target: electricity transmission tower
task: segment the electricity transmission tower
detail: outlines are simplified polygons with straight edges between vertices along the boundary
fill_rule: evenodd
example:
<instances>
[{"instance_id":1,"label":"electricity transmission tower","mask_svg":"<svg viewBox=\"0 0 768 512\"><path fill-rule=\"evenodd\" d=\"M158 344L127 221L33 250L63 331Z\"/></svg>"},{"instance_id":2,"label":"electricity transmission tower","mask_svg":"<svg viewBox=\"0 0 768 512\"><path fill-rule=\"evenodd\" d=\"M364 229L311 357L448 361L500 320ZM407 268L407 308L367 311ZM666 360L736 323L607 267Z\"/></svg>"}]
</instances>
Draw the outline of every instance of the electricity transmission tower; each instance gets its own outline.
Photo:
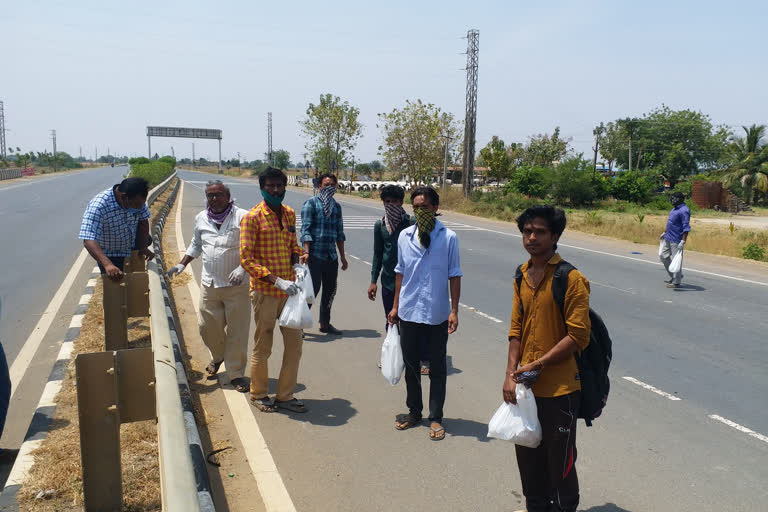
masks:
<instances>
[{"instance_id":1,"label":"electricity transmission tower","mask_svg":"<svg viewBox=\"0 0 768 512\"><path fill-rule=\"evenodd\" d=\"M53 162L54 172L58 171L57 170L57 158L56 153L57 155L56 138L56 130L52 128L51 132L53 151Z\"/></svg>"},{"instance_id":2,"label":"electricity transmission tower","mask_svg":"<svg viewBox=\"0 0 768 512\"><path fill-rule=\"evenodd\" d=\"M467 32L468 44L467 48L466 85L466 107L465 120L463 186L464 194L467 198L471 195L474 175L475 145L477 105L478 75L479 35L479 30L472 29Z\"/></svg>"},{"instance_id":3,"label":"electricity transmission tower","mask_svg":"<svg viewBox=\"0 0 768 512\"><path fill-rule=\"evenodd\" d=\"M273 162L272 134L272 113L268 111L268 139L267 160L269 165L272 166Z\"/></svg>"},{"instance_id":4,"label":"electricity transmission tower","mask_svg":"<svg viewBox=\"0 0 768 512\"><path fill-rule=\"evenodd\" d=\"M4 110L4 106L3 101L0 101L0 158L5 159L7 156L6 140L5 136L6 128L5 130Z\"/></svg>"}]
</instances>

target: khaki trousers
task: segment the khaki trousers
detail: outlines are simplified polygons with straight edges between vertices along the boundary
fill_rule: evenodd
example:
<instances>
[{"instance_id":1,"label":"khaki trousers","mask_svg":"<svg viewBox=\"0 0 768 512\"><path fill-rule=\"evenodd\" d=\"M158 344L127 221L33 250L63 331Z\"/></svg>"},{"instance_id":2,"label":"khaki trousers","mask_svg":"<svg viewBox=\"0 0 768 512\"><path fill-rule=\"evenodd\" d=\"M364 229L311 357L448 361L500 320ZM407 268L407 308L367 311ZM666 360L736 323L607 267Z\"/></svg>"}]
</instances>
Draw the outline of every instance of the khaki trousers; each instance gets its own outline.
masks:
<instances>
[{"instance_id":1,"label":"khaki trousers","mask_svg":"<svg viewBox=\"0 0 768 512\"><path fill-rule=\"evenodd\" d=\"M250 313L248 305L248 285L215 288L211 286L201 286L201 291L199 303L199 332L205 344L209 350L213 361L218 362L224 361L229 381L236 378L243 377L247 358L248 335L250 327Z\"/></svg>"},{"instance_id":2,"label":"khaki trousers","mask_svg":"<svg viewBox=\"0 0 768 512\"><path fill-rule=\"evenodd\" d=\"M273 339L275 326L288 297L278 297L265 295L255 291L251 293L255 324L254 345L251 359L250 378L251 376L250 390L251 398L256 399L268 396L268 360L272 351ZM283 357L277 385L276 400L281 401L291 400L296 387L303 342L302 335L302 330L280 327L284 344Z\"/></svg>"}]
</instances>

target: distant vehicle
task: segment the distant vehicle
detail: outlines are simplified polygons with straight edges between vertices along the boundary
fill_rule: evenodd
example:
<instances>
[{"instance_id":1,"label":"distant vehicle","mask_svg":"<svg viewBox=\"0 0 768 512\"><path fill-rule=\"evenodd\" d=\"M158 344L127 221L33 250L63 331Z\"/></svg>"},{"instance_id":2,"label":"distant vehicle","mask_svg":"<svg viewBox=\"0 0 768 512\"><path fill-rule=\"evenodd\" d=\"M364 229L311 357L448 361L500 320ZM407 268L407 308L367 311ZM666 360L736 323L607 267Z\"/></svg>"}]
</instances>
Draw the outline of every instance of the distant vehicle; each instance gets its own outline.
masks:
<instances>
[{"instance_id":1,"label":"distant vehicle","mask_svg":"<svg viewBox=\"0 0 768 512\"><path fill-rule=\"evenodd\" d=\"M114 167L116 165L113 163L111 163L111 167Z\"/></svg>"}]
</instances>

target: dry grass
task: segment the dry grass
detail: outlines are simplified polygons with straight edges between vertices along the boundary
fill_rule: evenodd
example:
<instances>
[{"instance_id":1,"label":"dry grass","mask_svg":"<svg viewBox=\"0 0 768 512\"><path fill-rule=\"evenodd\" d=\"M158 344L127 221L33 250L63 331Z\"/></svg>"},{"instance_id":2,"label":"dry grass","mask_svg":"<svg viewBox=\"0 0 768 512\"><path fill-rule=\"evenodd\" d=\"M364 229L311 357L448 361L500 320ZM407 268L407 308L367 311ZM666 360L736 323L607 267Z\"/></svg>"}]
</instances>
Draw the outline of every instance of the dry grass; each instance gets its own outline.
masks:
<instances>
[{"instance_id":1,"label":"dry grass","mask_svg":"<svg viewBox=\"0 0 768 512\"><path fill-rule=\"evenodd\" d=\"M102 284L99 278L78 338L74 342L74 349L61 390L57 397L57 406L47 438L34 454L35 462L17 497L21 511L50 512L82 511L83 507L82 472L80 456L77 397L75 379L74 358L81 353L100 352L104 350L104 327L102 299ZM121 425L121 445L124 511L161 511L160 483L156 421L152 420ZM128 324L129 348L138 348L151 346L149 318L131 318ZM170 193L170 189L161 195L151 209L153 216L159 211ZM52 490L45 499L34 499L40 490Z\"/></svg>"},{"instance_id":2,"label":"dry grass","mask_svg":"<svg viewBox=\"0 0 768 512\"><path fill-rule=\"evenodd\" d=\"M223 175L235 177L243 177L247 178L252 176L252 171L248 169L242 168L233 167L229 169L222 167ZM199 172L204 172L212 174L218 174L218 166L196 166L193 168L190 166L185 166L182 168Z\"/></svg>"}]
</instances>

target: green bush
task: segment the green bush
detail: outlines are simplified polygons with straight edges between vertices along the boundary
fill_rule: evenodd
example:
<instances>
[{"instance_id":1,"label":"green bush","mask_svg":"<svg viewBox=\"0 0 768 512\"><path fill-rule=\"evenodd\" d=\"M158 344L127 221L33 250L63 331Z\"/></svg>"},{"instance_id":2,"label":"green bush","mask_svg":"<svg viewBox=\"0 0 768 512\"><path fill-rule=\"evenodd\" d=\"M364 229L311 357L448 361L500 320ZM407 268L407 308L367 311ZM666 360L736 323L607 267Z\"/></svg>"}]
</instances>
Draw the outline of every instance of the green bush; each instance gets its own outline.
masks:
<instances>
[{"instance_id":1,"label":"green bush","mask_svg":"<svg viewBox=\"0 0 768 512\"><path fill-rule=\"evenodd\" d=\"M549 192L550 186L550 174L551 170L543 167L529 167L525 166L517 169L510 180L504 187L505 190L511 190L527 196L539 198L545 198Z\"/></svg>"},{"instance_id":2,"label":"green bush","mask_svg":"<svg viewBox=\"0 0 768 512\"><path fill-rule=\"evenodd\" d=\"M147 180L150 188L154 188L174 172L174 166L168 162L159 160L145 163L132 164L129 176L132 177L140 177Z\"/></svg>"},{"instance_id":3,"label":"green bush","mask_svg":"<svg viewBox=\"0 0 768 512\"><path fill-rule=\"evenodd\" d=\"M136 157L129 159L128 163L131 165L138 164L144 164L149 163L152 161L148 158L144 157Z\"/></svg>"},{"instance_id":4,"label":"green bush","mask_svg":"<svg viewBox=\"0 0 768 512\"><path fill-rule=\"evenodd\" d=\"M611 185L611 194L615 199L644 204L651 200L651 193L654 187L654 182L652 178L638 171L627 171L616 176Z\"/></svg>"},{"instance_id":5,"label":"green bush","mask_svg":"<svg viewBox=\"0 0 768 512\"><path fill-rule=\"evenodd\" d=\"M747 259L762 261L766 261L766 249L753 242L752 242L745 246L742 253L744 258Z\"/></svg>"},{"instance_id":6,"label":"green bush","mask_svg":"<svg viewBox=\"0 0 768 512\"><path fill-rule=\"evenodd\" d=\"M362 190L358 192L359 197L368 199L372 197L372 192L369 190Z\"/></svg>"},{"instance_id":7,"label":"green bush","mask_svg":"<svg viewBox=\"0 0 768 512\"><path fill-rule=\"evenodd\" d=\"M658 210L669 211L672 207L668 195L663 194L659 194L653 196L646 204L647 208L651 210Z\"/></svg>"},{"instance_id":8,"label":"green bush","mask_svg":"<svg viewBox=\"0 0 768 512\"><path fill-rule=\"evenodd\" d=\"M551 193L557 203L563 204L567 203L573 206L589 205L608 196L608 187L606 183L594 170L589 162L578 156L567 159L554 169Z\"/></svg>"}]
</instances>

